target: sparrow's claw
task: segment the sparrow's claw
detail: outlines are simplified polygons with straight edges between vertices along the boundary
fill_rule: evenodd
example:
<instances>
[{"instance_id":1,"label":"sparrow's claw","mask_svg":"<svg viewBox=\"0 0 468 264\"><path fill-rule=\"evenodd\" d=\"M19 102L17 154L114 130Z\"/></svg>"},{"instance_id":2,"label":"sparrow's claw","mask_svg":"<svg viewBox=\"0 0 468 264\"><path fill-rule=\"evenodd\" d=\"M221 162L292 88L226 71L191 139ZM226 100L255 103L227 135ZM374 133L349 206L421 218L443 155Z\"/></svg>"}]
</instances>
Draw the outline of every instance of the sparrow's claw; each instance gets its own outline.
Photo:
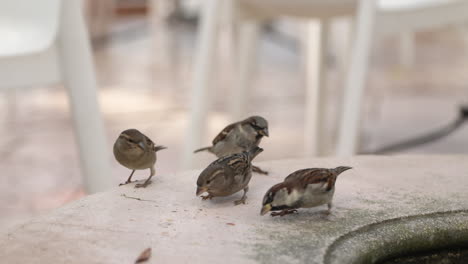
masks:
<instances>
[{"instance_id":1,"label":"sparrow's claw","mask_svg":"<svg viewBox=\"0 0 468 264\"><path fill-rule=\"evenodd\" d=\"M137 184L136 183L135 188L144 188L148 186L151 182L152 181L145 181L145 182L141 184Z\"/></svg>"},{"instance_id":2,"label":"sparrow's claw","mask_svg":"<svg viewBox=\"0 0 468 264\"><path fill-rule=\"evenodd\" d=\"M277 216L281 216L281 217L285 215L290 214L297 213L297 210L296 209L293 209L289 210L283 210L280 212L272 212L271 215L272 217Z\"/></svg>"},{"instance_id":3,"label":"sparrow's claw","mask_svg":"<svg viewBox=\"0 0 468 264\"><path fill-rule=\"evenodd\" d=\"M214 197L210 194L203 196L201 196L202 200L210 200Z\"/></svg>"},{"instance_id":4,"label":"sparrow's claw","mask_svg":"<svg viewBox=\"0 0 468 264\"><path fill-rule=\"evenodd\" d=\"M118 186L126 185L135 181L127 181L123 183L118 184L120 185Z\"/></svg>"},{"instance_id":5,"label":"sparrow's claw","mask_svg":"<svg viewBox=\"0 0 468 264\"><path fill-rule=\"evenodd\" d=\"M234 201L234 204L237 205L241 204L245 204L247 202L245 202L247 197L244 197L239 200Z\"/></svg>"},{"instance_id":6,"label":"sparrow's claw","mask_svg":"<svg viewBox=\"0 0 468 264\"><path fill-rule=\"evenodd\" d=\"M331 210L326 210L322 213L327 217L329 217L334 215L333 211Z\"/></svg>"}]
</instances>

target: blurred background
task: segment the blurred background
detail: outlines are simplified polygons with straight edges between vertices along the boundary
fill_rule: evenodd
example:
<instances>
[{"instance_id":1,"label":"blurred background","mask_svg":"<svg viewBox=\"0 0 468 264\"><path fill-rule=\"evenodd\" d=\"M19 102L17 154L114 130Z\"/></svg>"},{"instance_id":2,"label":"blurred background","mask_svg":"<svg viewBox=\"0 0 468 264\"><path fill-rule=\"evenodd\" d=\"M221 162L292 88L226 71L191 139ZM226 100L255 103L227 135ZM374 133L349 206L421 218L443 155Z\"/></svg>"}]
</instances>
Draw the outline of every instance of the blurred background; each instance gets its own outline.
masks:
<instances>
[{"instance_id":1,"label":"blurred background","mask_svg":"<svg viewBox=\"0 0 468 264\"><path fill-rule=\"evenodd\" d=\"M120 132L128 128L137 128L159 144L169 148L158 153L156 176L193 168L203 168L215 158L209 153L194 154L190 167L183 164L190 119L194 66L197 44L197 34L201 19L202 1L192 0L89 0L84 2L85 21L88 29L97 79L97 91L109 153L113 186L125 180L131 172L118 164L111 155L111 147ZM415 48L410 50L411 54L402 54L402 35L396 34L376 39L370 53L368 80L361 105L358 153L370 153L379 147L422 135L448 125L457 118L459 106L466 102L468 86L468 23L441 27L410 33ZM85 195L80 160L67 91L63 85L32 85L34 89L3 89L0 99L2 136L0 140L0 230L67 203ZM266 151L257 160L304 158L304 111L306 96L303 61L303 43L305 19L281 17L277 19L269 19L261 26L257 58L244 116L255 114L264 116L270 123L270 137L264 139L261 145ZM221 33L215 42L216 50L209 94L212 98L200 147L207 146L220 130L233 120L228 108L229 94L235 76L233 62L236 58L231 52L233 40L226 33ZM344 80L340 54L330 51L323 55L326 71L326 134L337 135L336 122L341 103ZM467 127L462 125L458 130L439 140L388 154L468 154ZM352 20L342 16L335 26L338 30L330 38L340 42L340 27ZM136 171L135 178L142 179L147 177L148 171ZM333 155L333 140L329 141L325 155ZM331 47L340 46L329 41L324 44ZM0 28L5 20L0 15ZM221 32L228 31L227 27L221 27ZM0 34L0 39L10 37Z\"/></svg>"}]
</instances>

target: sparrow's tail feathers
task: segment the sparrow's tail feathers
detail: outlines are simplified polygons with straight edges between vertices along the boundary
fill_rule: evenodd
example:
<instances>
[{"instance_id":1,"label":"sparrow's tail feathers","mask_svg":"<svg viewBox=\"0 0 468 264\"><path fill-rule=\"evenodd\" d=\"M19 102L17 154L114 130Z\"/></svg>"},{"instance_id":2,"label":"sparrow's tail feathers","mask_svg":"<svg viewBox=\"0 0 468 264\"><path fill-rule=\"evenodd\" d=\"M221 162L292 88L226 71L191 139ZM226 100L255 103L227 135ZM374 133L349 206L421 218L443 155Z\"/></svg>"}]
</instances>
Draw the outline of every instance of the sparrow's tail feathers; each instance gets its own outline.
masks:
<instances>
[{"instance_id":1,"label":"sparrow's tail feathers","mask_svg":"<svg viewBox=\"0 0 468 264\"><path fill-rule=\"evenodd\" d=\"M155 152L165 149L167 149L167 147L159 145L160 146L155 146L154 149Z\"/></svg>"},{"instance_id":2,"label":"sparrow's tail feathers","mask_svg":"<svg viewBox=\"0 0 468 264\"><path fill-rule=\"evenodd\" d=\"M195 150L194 153L197 153L203 151L210 151L211 153L211 146L209 147L205 147Z\"/></svg>"},{"instance_id":3,"label":"sparrow's tail feathers","mask_svg":"<svg viewBox=\"0 0 468 264\"><path fill-rule=\"evenodd\" d=\"M346 166L341 166L339 167L334 168L336 169L332 169L335 171L336 175L338 175L347 170L352 169L352 167Z\"/></svg>"}]
</instances>

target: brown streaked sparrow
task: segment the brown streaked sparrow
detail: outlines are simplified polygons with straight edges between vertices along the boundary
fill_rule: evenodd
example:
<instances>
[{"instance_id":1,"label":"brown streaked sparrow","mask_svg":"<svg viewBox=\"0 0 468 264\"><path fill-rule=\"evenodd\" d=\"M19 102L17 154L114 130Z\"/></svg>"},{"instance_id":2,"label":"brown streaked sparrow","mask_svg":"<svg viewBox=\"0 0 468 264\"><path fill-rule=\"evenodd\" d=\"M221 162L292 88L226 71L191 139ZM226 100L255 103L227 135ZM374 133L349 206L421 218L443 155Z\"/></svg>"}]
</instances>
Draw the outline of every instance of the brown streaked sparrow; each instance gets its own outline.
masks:
<instances>
[{"instance_id":1,"label":"brown streaked sparrow","mask_svg":"<svg viewBox=\"0 0 468 264\"><path fill-rule=\"evenodd\" d=\"M351 169L351 167L341 166L332 169L320 168L314 168L298 170L287 176L283 182L275 185L268 190L264 197L261 212L261 216L271 211L282 211L280 212L272 212L270 216L281 216L297 212L297 208L308 208L328 204L328 215L331 211L333 195L335 190L335 183L338 175L347 170Z\"/></svg>"},{"instance_id":2,"label":"brown streaked sparrow","mask_svg":"<svg viewBox=\"0 0 468 264\"><path fill-rule=\"evenodd\" d=\"M155 173L155 169L154 166L156 162L156 152L167 148L163 146L155 146L152 140L136 129L128 129L121 133L114 144L113 149L114 156L119 163L125 167L132 170L131 174L125 183L119 184L122 185L127 184L132 182L131 179L136 169L137 170L150 169L150 177L142 184L136 184L135 188L146 187Z\"/></svg>"},{"instance_id":3,"label":"brown streaked sparrow","mask_svg":"<svg viewBox=\"0 0 468 264\"><path fill-rule=\"evenodd\" d=\"M244 120L230 124L226 127L216 136L212 142L212 146L201 148L194 151L194 153L202 151L208 151L216 155L218 158L221 157L243 152L251 149L259 145L263 136L269 136L267 120L260 116L252 116ZM264 174L268 174L269 173L253 165L253 171Z\"/></svg>"},{"instance_id":4,"label":"brown streaked sparrow","mask_svg":"<svg viewBox=\"0 0 468 264\"><path fill-rule=\"evenodd\" d=\"M220 158L213 162L205 169L201 173L198 177L196 195L198 196L207 191L208 195L202 196L202 200L211 199L215 197L229 196L241 190L244 191L242 198L234 202L235 205L244 203L247 197L246 194L248 191L248 185L251 178L252 170L251 162L264 149L257 147L255 147L250 150Z\"/></svg>"}]
</instances>

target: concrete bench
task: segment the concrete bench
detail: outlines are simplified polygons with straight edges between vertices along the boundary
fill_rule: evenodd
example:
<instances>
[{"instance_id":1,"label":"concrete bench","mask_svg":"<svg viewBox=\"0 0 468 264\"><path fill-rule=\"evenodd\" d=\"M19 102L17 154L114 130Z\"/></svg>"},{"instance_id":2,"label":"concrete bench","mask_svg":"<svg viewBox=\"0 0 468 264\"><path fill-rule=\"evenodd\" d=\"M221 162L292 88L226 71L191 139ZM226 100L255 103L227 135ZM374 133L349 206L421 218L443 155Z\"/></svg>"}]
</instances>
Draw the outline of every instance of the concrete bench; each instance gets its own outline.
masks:
<instances>
[{"instance_id":1,"label":"concrete bench","mask_svg":"<svg viewBox=\"0 0 468 264\"><path fill-rule=\"evenodd\" d=\"M258 163L262 168L271 171L269 176L255 174L251 181L246 205L233 206L233 201L241 196L241 192L233 196L204 201L195 196L196 181L199 171L191 171L170 175L157 175L147 189L136 189L131 185L116 187L110 191L88 196L21 225L0 236L0 263L132 263L145 248L152 247L152 255L148 263L370 263L387 258L417 251L468 245L468 156L363 156L343 159L284 160ZM340 165L352 166L354 168L339 176L336 187L333 215L327 216L323 212L327 206L311 209L300 209L299 213L280 217L260 216L261 202L267 189L295 170L310 167L334 167Z\"/></svg>"}]
</instances>

